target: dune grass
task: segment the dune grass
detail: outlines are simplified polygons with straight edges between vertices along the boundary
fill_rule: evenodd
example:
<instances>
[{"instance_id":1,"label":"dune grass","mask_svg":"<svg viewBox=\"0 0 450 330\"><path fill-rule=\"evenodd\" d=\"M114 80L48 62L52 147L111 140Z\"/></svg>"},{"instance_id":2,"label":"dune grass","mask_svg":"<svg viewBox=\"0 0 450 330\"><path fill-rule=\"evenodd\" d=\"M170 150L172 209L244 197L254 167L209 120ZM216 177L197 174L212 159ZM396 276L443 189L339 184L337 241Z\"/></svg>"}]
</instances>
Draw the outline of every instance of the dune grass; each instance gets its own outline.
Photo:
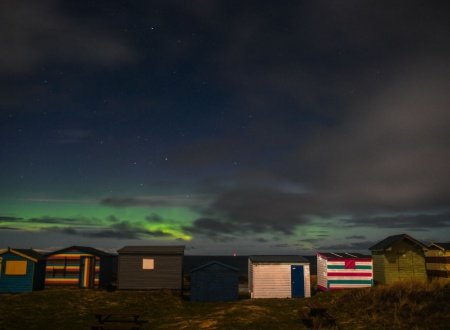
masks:
<instances>
[{"instance_id":1,"label":"dune grass","mask_svg":"<svg viewBox=\"0 0 450 330\"><path fill-rule=\"evenodd\" d=\"M306 302L312 301L325 305L336 318L340 329L447 329L450 322L450 284L436 283L427 284L410 282L387 287L380 286L375 288L319 293L308 299L263 299L257 300L243 299L235 302L221 303L192 303L171 292L134 292L124 291L108 292L99 290L53 289L30 293L10 295L0 295L0 329L88 329L94 321L93 313L97 311L106 311L116 313L139 312L149 323L141 329L305 329L299 314L307 310Z\"/></svg>"}]
</instances>

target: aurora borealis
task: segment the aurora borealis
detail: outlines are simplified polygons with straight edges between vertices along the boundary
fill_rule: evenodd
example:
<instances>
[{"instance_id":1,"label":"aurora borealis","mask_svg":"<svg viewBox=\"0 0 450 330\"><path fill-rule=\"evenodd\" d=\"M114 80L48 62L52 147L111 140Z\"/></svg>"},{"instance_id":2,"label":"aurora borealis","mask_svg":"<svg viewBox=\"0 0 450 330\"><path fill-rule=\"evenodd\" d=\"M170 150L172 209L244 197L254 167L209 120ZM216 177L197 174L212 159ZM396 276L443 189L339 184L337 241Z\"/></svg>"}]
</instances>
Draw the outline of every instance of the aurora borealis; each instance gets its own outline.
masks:
<instances>
[{"instance_id":1,"label":"aurora borealis","mask_svg":"<svg viewBox=\"0 0 450 330\"><path fill-rule=\"evenodd\" d=\"M47 249L79 244L114 250L128 244L185 244L189 254L312 253L318 249L360 251L388 235L408 233L424 241L449 241L450 221L450 29L448 5L438 1L401 1L393 3L369 1L197 1L120 1L7 1L0 3L0 105L0 246Z\"/></svg>"}]
</instances>

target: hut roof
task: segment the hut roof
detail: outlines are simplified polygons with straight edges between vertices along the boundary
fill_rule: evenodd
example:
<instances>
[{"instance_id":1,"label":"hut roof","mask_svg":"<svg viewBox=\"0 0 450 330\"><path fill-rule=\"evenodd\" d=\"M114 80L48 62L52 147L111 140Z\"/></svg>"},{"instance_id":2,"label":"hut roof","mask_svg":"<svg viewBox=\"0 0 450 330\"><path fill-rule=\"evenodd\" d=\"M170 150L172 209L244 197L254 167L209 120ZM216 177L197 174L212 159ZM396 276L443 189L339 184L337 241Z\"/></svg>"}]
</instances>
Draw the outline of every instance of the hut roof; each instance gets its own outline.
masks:
<instances>
[{"instance_id":1,"label":"hut roof","mask_svg":"<svg viewBox=\"0 0 450 330\"><path fill-rule=\"evenodd\" d=\"M308 260L299 255L252 255L254 256L249 256L249 259L253 262L260 262L265 263L263 262L272 263L293 263L297 262L302 263L306 263L310 264Z\"/></svg>"},{"instance_id":2,"label":"hut roof","mask_svg":"<svg viewBox=\"0 0 450 330\"><path fill-rule=\"evenodd\" d=\"M72 246L66 248L47 253L46 255L48 256L52 255L61 254L67 251L72 250L77 250L90 254L100 257L106 256L110 256L114 255L91 247L81 246Z\"/></svg>"},{"instance_id":3,"label":"hut roof","mask_svg":"<svg viewBox=\"0 0 450 330\"><path fill-rule=\"evenodd\" d=\"M354 253L338 252L334 252L326 253L318 252L318 254L326 259L372 259L372 255L366 255L359 253Z\"/></svg>"},{"instance_id":4,"label":"hut roof","mask_svg":"<svg viewBox=\"0 0 450 330\"><path fill-rule=\"evenodd\" d=\"M33 261L36 262L40 260L44 259L44 256L38 252L32 249L17 249L7 248L9 249L2 250L1 249L0 254L8 253L8 252L24 257Z\"/></svg>"},{"instance_id":5,"label":"hut roof","mask_svg":"<svg viewBox=\"0 0 450 330\"><path fill-rule=\"evenodd\" d=\"M118 250L118 254L145 254L166 255L183 255L184 253L185 246L126 246Z\"/></svg>"},{"instance_id":6,"label":"hut roof","mask_svg":"<svg viewBox=\"0 0 450 330\"><path fill-rule=\"evenodd\" d=\"M215 264L236 272L239 272L239 269L226 264L222 263L218 261L211 261L207 263L197 267L191 270L190 273L192 273L197 271L208 267Z\"/></svg>"},{"instance_id":7,"label":"hut roof","mask_svg":"<svg viewBox=\"0 0 450 330\"><path fill-rule=\"evenodd\" d=\"M421 242L406 234L399 234L401 235L396 235L390 236L381 241L369 248L369 250L385 250L392 246L395 243L402 240L406 239L419 246L423 249L427 249L427 246Z\"/></svg>"},{"instance_id":8,"label":"hut roof","mask_svg":"<svg viewBox=\"0 0 450 330\"><path fill-rule=\"evenodd\" d=\"M429 247L434 246L442 250L450 250L450 243L433 243Z\"/></svg>"}]
</instances>

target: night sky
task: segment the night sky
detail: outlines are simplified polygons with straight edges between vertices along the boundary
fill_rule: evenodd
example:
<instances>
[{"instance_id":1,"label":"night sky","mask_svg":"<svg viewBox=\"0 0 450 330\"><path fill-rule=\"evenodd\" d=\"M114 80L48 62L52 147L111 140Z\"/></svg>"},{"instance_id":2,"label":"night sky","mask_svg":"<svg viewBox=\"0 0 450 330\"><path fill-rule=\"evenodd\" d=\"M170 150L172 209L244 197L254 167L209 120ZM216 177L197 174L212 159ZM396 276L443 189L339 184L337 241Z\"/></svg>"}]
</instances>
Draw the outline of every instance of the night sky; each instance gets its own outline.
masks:
<instances>
[{"instance_id":1,"label":"night sky","mask_svg":"<svg viewBox=\"0 0 450 330\"><path fill-rule=\"evenodd\" d=\"M312 254L317 250L361 251L388 235L407 233L425 242L450 240L450 7L446 1L116 1L0 1L0 247L52 249L78 244L113 250L129 244L186 244L188 254L238 254L289 253Z\"/></svg>"}]
</instances>

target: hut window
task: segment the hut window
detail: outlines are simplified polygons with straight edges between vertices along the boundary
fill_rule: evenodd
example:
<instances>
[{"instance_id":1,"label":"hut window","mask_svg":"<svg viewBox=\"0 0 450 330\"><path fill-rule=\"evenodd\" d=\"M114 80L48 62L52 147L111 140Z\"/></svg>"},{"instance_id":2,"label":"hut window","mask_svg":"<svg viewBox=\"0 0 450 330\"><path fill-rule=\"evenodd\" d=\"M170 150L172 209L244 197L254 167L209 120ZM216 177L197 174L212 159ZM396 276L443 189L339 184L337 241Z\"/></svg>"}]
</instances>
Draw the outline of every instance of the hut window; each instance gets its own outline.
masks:
<instances>
[{"instance_id":1,"label":"hut window","mask_svg":"<svg viewBox=\"0 0 450 330\"><path fill-rule=\"evenodd\" d=\"M146 270L153 270L154 268L154 259L143 259L143 269Z\"/></svg>"},{"instance_id":2,"label":"hut window","mask_svg":"<svg viewBox=\"0 0 450 330\"><path fill-rule=\"evenodd\" d=\"M27 261L6 261L5 275L26 275Z\"/></svg>"}]
</instances>

